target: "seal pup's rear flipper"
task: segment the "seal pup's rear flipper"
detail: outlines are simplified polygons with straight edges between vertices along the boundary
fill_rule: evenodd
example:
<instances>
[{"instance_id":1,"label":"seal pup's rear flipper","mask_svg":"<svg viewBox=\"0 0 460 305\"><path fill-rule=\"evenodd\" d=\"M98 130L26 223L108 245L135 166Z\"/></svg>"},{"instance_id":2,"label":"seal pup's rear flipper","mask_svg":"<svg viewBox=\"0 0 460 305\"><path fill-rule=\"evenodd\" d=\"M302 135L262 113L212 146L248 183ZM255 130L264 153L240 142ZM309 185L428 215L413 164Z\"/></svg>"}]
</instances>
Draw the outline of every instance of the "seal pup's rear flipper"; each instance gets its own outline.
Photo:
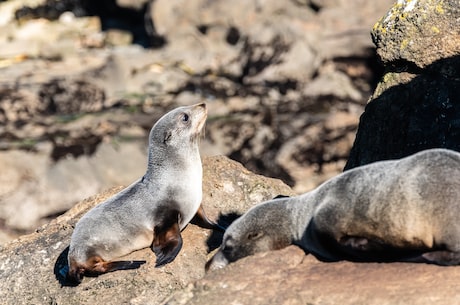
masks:
<instances>
[{"instance_id":1,"label":"seal pup's rear flipper","mask_svg":"<svg viewBox=\"0 0 460 305\"><path fill-rule=\"evenodd\" d=\"M69 270L67 276L67 280L72 283L78 284L82 281L83 275L90 276L98 276L98 275L118 270L124 270L137 269L147 261L104 261L100 256L94 256L89 258L85 264L79 264L74 261L71 261Z\"/></svg>"},{"instance_id":2,"label":"seal pup's rear flipper","mask_svg":"<svg viewBox=\"0 0 460 305\"><path fill-rule=\"evenodd\" d=\"M173 261L179 252L182 246L183 241L180 233L180 229L178 221L178 217L179 215L177 211L171 211L170 215L165 216L161 225L155 226L154 231L154 239L151 247L157 258L155 267L158 267Z\"/></svg>"},{"instance_id":3,"label":"seal pup's rear flipper","mask_svg":"<svg viewBox=\"0 0 460 305\"><path fill-rule=\"evenodd\" d=\"M191 223L192 223L199 226L203 228L216 230L221 232L225 232L226 228L221 225L210 220L207 216L203 208L201 204L197 212L191 221Z\"/></svg>"}]
</instances>

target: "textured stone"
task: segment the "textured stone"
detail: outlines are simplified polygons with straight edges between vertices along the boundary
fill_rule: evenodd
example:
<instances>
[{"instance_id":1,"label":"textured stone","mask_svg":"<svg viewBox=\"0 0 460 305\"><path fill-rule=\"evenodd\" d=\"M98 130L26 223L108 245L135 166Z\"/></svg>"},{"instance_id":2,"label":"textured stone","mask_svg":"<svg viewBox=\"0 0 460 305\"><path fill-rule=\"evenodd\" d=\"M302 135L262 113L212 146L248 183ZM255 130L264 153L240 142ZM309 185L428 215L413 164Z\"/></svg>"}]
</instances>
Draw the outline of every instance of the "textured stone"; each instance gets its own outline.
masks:
<instances>
[{"instance_id":1,"label":"textured stone","mask_svg":"<svg viewBox=\"0 0 460 305\"><path fill-rule=\"evenodd\" d=\"M319 261L311 255L307 255L295 245L281 250L257 254L229 265L223 269L211 272L204 277L171 296L163 304L173 305L224 304L330 304L353 305L402 305L406 304L423 305L437 304L442 305L450 305L460 302L457 286L460 268L456 267L445 267L423 264L393 263L357 263L345 262L325 263Z\"/></svg>"},{"instance_id":2,"label":"textured stone","mask_svg":"<svg viewBox=\"0 0 460 305\"><path fill-rule=\"evenodd\" d=\"M451 0L398 0L389 11L386 15L381 18L374 26L372 33L373 39L377 47L377 52L384 63L390 63L396 61L406 61L421 68L428 66L438 60L447 58L460 54L460 39L458 39L460 32L459 22L460 8L457 1Z\"/></svg>"}]
</instances>

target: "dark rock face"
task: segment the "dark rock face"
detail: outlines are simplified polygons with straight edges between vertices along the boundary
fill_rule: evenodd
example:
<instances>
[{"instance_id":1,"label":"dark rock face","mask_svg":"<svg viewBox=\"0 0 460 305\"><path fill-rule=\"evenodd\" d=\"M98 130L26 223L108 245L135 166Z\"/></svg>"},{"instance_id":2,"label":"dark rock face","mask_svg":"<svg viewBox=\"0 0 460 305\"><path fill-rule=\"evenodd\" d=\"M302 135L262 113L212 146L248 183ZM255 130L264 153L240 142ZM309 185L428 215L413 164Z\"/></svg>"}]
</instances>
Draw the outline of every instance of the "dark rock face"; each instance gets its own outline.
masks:
<instances>
[{"instance_id":1,"label":"dark rock face","mask_svg":"<svg viewBox=\"0 0 460 305\"><path fill-rule=\"evenodd\" d=\"M378 47L377 51L386 69L385 73L361 117L356 139L346 166L347 169L379 160L400 158L421 150L437 147L442 147L460 151L460 84L458 76L460 65L460 41L457 34L460 11L457 4L450 1L404 1L403 6L395 5L385 17L375 25L373 32L374 41Z\"/></svg>"}]
</instances>

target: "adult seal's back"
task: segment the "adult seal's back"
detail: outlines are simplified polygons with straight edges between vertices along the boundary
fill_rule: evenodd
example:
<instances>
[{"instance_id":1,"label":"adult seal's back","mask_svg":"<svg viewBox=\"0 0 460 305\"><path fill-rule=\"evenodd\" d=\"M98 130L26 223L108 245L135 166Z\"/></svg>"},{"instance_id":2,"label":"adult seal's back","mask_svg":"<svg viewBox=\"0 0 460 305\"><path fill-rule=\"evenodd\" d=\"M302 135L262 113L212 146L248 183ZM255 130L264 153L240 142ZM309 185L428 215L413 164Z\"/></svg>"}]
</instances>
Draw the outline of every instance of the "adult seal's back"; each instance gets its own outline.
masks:
<instances>
[{"instance_id":1,"label":"adult seal's back","mask_svg":"<svg viewBox=\"0 0 460 305\"><path fill-rule=\"evenodd\" d=\"M113 259L150 246L157 256L156 267L173 261L182 246L181 231L195 215L206 217L200 205L202 198L202 167L198 145L199 138L207 117L206 104L197 104L192 106L177 108L166 114L152 127L149 137L148 159L147 170L143 177L119 193L92 209L79 220L72 235L68 255L69 269L67 279L79 283L84 275L95 275L115 270L132 268L135 263L126 261L112 261ZM215 226L204 217L203 221L211 227Z\"/></svg>"},{"instance_id":2,"label":"adult seal's back","mask_svg":"<svg viewBox=\"0 0 460 305\"><path fill-rule=\"evenodd\" d=\"M291 244L297 245L325 261L333 261L345 259L356 261L400 261L433 263L441 265L460 265L460 153L443 149L430 149L399 160L377 162L347 171L329 180L314 190L296 197L272 200L256 206L234 222L225 232L221 247L207 264L207 269L216 269L249 255L263 251L279 249Z\"/></svg>"}]
</instances>

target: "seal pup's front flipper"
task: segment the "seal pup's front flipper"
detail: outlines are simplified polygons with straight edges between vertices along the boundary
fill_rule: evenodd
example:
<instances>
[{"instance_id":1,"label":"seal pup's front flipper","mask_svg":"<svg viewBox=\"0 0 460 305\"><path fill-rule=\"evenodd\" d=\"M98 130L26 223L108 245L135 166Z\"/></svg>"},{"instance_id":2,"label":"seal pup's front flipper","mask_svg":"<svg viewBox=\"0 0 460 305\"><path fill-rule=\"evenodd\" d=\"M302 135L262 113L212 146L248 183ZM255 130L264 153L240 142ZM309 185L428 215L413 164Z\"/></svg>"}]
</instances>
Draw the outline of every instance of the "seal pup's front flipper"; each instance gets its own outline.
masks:
<instances>
[{"instance_id":1,"label":"seal pup's front flipper","mask_svg":"<svg viewBox=\"0 0 460 305\"><path fill-rule=\"evenodd\" d=\"M210 220L207 216L204 210L202 205L201 204L197 212L191 221L191 223L192 223L199 226L203 228L215 230L222 232L225 232L226 228L219 224Z\"/></svg>"},{"instance_id":2,"label":"seal pup's front flipper","mask_svg":"<svg viewBox=\"0 0 460 305\"><path fill-rule=\"evenodd\" d=\"M158 267L173 261L179 252L181 248L183 243L179 223L179 211L172 210L166 215L164 215L163 223L162 223L154 227L154 239L151 247L156 256L156 263L155 267Z\"/></svg>"}]
</instances>

